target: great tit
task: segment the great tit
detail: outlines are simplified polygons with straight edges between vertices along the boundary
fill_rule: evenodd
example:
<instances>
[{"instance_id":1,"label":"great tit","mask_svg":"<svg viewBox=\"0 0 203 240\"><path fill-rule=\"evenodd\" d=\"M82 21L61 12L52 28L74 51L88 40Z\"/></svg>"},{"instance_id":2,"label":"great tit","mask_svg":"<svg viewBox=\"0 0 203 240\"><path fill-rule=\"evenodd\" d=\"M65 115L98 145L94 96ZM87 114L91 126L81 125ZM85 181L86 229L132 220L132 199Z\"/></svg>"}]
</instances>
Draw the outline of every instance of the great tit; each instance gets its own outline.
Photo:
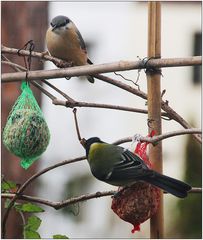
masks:
<instances>
[{"instance_id":1,"label":"great tit","mask_svg":"<svg viewBox=\"0 0 203 240\"><path fill-rule=\"evenodd\" d=\"M74 66L78 66L83 65L92 64L92 63L87 56L87 52L85 43L79 31L75 25L69 18L65 16L59 15L52 19L52 20L46 34L46 42L49 53L53 56L59 58L68 62L72 62ZM88 81L92 83L94 83L94 78L91 76L87 76Z\"/></svg>"},{"instance_id":2,"label":"great tit","mask_svg":"<svg viewBox=\"0 0 203 240\"><path fill-rule=\"evenodd\" d=\"M84 147L86 151L86 155L92 174L98 179L112 185L119 186L128 186L138 181L144 181L162 189L163 190L176 196L176 197L183 198L187 196L187 191L191 190L191 186L179 180L161 174L153 170L148 168L144 161L137 155L126 149L122 147L111 144L106 143L102 141L97 137L93 137L84 141Z\"/></svg>"}]
</instances>

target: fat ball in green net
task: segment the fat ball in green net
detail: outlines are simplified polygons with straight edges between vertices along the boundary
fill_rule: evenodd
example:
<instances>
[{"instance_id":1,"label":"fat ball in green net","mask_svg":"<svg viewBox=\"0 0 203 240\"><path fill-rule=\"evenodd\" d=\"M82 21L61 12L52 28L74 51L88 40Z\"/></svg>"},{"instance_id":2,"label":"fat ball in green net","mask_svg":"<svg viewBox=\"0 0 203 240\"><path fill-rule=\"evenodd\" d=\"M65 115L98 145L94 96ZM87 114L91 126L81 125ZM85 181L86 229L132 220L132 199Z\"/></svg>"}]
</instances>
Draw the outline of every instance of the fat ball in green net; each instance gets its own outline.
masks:
<instances>
[{"instance_id":1,"label":"fat ball in green net","mask_svg":"<svg viewBox=\"0 0 203 240\"><path fill-rule=\"evenodd\" d=\"M27 82L23 82L21 86L22 92L16 101L8 117L6 125L3 131L3 142L6 148L12 153L22 159L20 163L23 168L26 169L31 166L33 162L39 158L41 154L45 151L49 143L50 137L50 132L41 110Z\"/></svg>"}]
</instances>

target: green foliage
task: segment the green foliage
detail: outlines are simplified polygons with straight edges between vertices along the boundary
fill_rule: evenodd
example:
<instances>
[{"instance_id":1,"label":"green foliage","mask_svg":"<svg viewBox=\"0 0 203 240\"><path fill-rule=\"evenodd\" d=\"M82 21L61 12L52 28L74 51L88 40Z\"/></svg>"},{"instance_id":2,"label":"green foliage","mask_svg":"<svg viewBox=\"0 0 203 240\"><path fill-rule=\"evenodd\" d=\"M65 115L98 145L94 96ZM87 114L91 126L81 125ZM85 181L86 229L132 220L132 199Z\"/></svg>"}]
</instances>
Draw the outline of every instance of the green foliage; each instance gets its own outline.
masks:
<instances>
[{"instance_id":1,"label":"green foliage","mask_svg":"<svg viewBox=\"0 0 203 240\"><path fill-rule=\"evenodd\" d=\"M179 218L177 219L176 226L178 226L181 235L177 237L186 238L184 237L196 239L202 238L202 195L197 193L190 193L187 198L183 200L179 200L177 205L179 212ZM202 187L202 161L201 146L190 136L187 141L186 148L186 156L185 171L185 175L184 180L191 185L197 187Z\"/></svg>"},{"instance_id":2,"label":"green foliage","mask_svg":"<svg viewBox=\"0 0 203 240\"><path fill-rule=\"evenodd\" d=\"M4 208L8 208L9 205L11 201L10 199L6 199L4 204Z\"/></svg>"},{"instance_id":3,"label":"green foliage","mask_svg":"<svg viewBox=\"0 0 203 240\"><path fill-rule=\"evenodd\" d=\"M20 215L24 224L23 229L23 238L26 239L41 239L41 235L37 232L42 222L42 220L38 217L34 215L29 216L26 223L24 214L27 213L33 214L34 213L40 213L44 212L44 209L37 205L30 202L24 203L17 203L15 202L12 208L13 210L17 211ZM2 178L1 187L3 193L6 192L12 192L13 189L16 189L17 184L15 182ZM53 239L68 239L68 237L64 235L58 234L54 235L53 234ZM4 208L8 208L9 205L11 201L9 198L6 198L4 204Z\"/></svg>"},{"instance_id":4,"label":"green foliage","mask_svg":"<svg viewBox=\"0 0 203 240\"><path fill-rule=\"evenodd\" d=\"M1 183L1 191L4 192L10 192L11 190L16 188L16 183L15 183L12 181L7 181L3 180Z\"/></svg>"},{"instance_id":5,"label":"green foliage","mask_svg":"<svg viewBox=\"0 0 203 240\"><path fill-rule=\"evenodd\" d=\"M31 166L32 163L39 158L41 154L45 151L49 143L50 135L48 127L41 110L29 86L26 82L23 82L21 86L22 92L16 101L8 117L6 125L3 131L2 139L5 146L10 152L17 156L21 158L21 166L26 169Z\"/></svg>"},{"instance_id":6,"label":"green foliage","mask_svg":"<svg viewBox=\"0 0 203 240\"><path fill-rule=\"evenodd\" d=\"M41 219L35 216L30 216L32 217L29 217L26 225L24 225L23 232L24 238L27 239L39 239L41 238L38 232L37 231L41 223Z\"/></svg>"},{"instance_id":7,"label":"green foliage","mask_svg":"<svg viewBox=\"0 0 203 240\"><path fill-rule=\"evenodd\" d=\"M24 226L24 229L29 229L34 231L38 230L39 227L42 221L41 219L35 216L32 216L28 218L27 225Z\"/></svg>"},{"instance_id":8,"label":"green foliage","mask_svg":"<svg viewBox=\"0 0 203 240\"><path fill-rule=\"evenodd\" d=\"M58 234L57 235L53 235L53 239L69 239L66 235L62 235Z\"/></svg>"},{"instance_id":9,"label":"green foliage","mask_svg":"<svg viewBox=\"0 0 203 240\"><path fill-rule=\"evenodd\" d=\"M64 188L64 191L63 198L67 199L73 197L71 196L76 196L79 194L77 193L83 194L83 193L85 194L90 187L91 180L91 176L87 175L89 174L84 174L84 175L73 178L67 182ZM79 204L77 203L78 204L71 205L61 209L61 210L63 214L67 214L75 221L82 221L83 216L82 211L82 209L79 209ZM77 218L75 217L76 215L77 217ZM79 214L80 212L80 216Z\"/></svg>"},{"instance_id":10,"label":"green foliage","mask_svg":"<svg viewBox=\"0 0 203 240\"><path fill-rule=\"evenodd\" d=\"M44 212L44 209L43 209L37 205L30 203L25 203L23 204L17 204L14 206L17 211L25 212L34 213Z\"/></svg>"},{"instance_id":11,"label":"green foliage","mask_svg":"<svg viewBox=\"0 0 203 240\"><path fill-rule=\"evenodd\" d=\"M24 239L41 239L41 238L38 232L30 230L24 230L23 235L24 233Z\"/></svg>"}]
</instances>

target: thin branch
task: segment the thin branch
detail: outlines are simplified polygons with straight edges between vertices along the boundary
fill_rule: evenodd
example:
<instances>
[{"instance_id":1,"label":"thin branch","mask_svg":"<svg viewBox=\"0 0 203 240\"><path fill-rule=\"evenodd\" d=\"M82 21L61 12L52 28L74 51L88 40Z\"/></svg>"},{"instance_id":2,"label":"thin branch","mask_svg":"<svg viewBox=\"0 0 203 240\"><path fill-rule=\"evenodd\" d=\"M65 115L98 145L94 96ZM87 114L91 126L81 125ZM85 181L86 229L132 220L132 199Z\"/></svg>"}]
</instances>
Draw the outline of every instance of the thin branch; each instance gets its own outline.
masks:
<instances>
[{"instance_id":1,"label":"thin branch","mask_svg":"<svg viewBox=\"0 0 203 240\"><path fill-rule=\"evenodd\" d=\"M4 55L2 53L2 57L5 61L3 62L7 63L11 68L13 68L15 71L20 72L28 70L24 67L18 64L14 63Z\"/></svg>"},{"instance_id":2,"label":"thin branch","mask_svg":"<svg viewBox=\"0 0 203 240\"><path fill-rule=\"evenodd\" d=\"M21 70L22 71L26 71L26 69L18 64L12 62L7 60L8 61L1 61L2 64L8 65L13 68L15 67Z\"/></svg>"},{"instance_id":3,"label":"thin branch","mask_svg":"<svg viewBox=\"0 0 203 240\"><path fill-rule=\"evenodd\" d=\"M43 85L41 85L35 81L31 82L31 84L35 86L37 88L48 97L52 100L52 102L56 100L57 98L45 89L41 86Z\"/></svg>"},{"instance_id":4,"label":"thin branch","mask_svg":"<svg viewBox=\"0 0 203 240\"><path fill-rule=\"evenodd\" d=\"M162 134L163 135L159 135L152 137L140 137L140 141L143 142L148 142L154 144L162 140L172 137L181 135L192 134L202 134L202 133L201 129L198 129L192 128L190 129L186 129L175 131L170 132ZM132 137L128 137L117 140L112 144L118 145L123 143L130 142L132 141Z\"/></svg>"},{"instance_id":5,"label":"thin branch","mask_svg":"<svg viewBox=\"0 0 203 240\"><path fill-rule=\"evenodd\" d=\"M70 101L65 101L59 100L53 97L49 97L52 99L53 104L58 105L60 105L68 107L90 107L107 108L128 111L132 111L143 113L148 113L144 111L146 110L139 109L135 109L123 107L115 107L115 109L113 105L106 105L106 106L93 103L91 103L77 102L64 93L59 90L58 92L62 95L67 99ZM117 80L112 79L106 76L100 75L99 74L95 76L95 77L105 82L109 83L129 92L138 96L144 99L147 99L147 94L143 92ZM167 102L162 101L161 102L161 106L164 111L166 111L166 113L162 113L162 116L166 116L176 121L186 129L190 129L191 127L184 119L169 106ZM198 134L194 134L195 139L200 143L202 142L202 137ZM50 86L56 90L56 87L49 83L49 87ZM44 92L47 96L49 95ZM46 80L45 82L47 84L48 84Z\"/></svg>"},{"instance_id":6,"label":"thin branch","mask_svg":"<svg viewBox=\"0 0 203 240\"><path fill-rule=\"evenodd\" d=\"M62 202L55 202L47 200L32 196L25 195L21 195L17 198L20 200L24 200L38 203L46 205L52 207L56 209L60 209L64 207L66 207L72 204L74 204L78 202L85 201L91 199L107 196L113 195L117 192L112 190L111 191L97 192L95 193L82 195L78 197L73 197L69 199L61 201ZM0 196L3 198L12 198L16 196L16 194L4 193Z\"/></svg>"},{"instance_id":7,"label":"thin branch","mask_svg":"<svg viewBox=\"0 0 203 240\"><path fill-rule=\"evenodd\" d=\"M111 84L129 92L140 97L144 99L147 99L147 94L126 84L120 81L98 74L93 76L98 79ZM161 103L161 108L168 114L167 118L168 117L176 121L185 128L188 129L192 128L191 127L184 119L169 106L167 100L166 102L162 100ZM66 106L62 101L56 99L52 102L57 105L61 105ZM201 136L197 134L193 134L194 138L200 143L202 142ZM40 54L38 57L41 56ZM28 51L27 51L28 53L30 52ZM152 61L151 59L150 61ZM76 107L75 105L74 107Z\"/></svg>"},{"instance_id":8,"label":"thin branch","mask_svg":"<svg viewBox=\"0 0 203 240\"><path fill-rule=\"evenodd\" d=\"M165 102L163 100L161 103L161 108L168 113L170 117L184 127L184 128L189 129L191 128L190 124L188 124L186 120L185 120L176 112ZM193 135L196 140L201 144L202 142L202 138L199 134L195 134Z\"/></svg>"},{"instance_id":9,"label":"thin branch","mask_svg":"<svg viewBox=\"0 0 203 240\"><path fill-rule=\"evenodd\" d=\"M23 224L25 227L26 224L24 215L22 211L19 211L19 213L22 219Z\"/></svg>"},{"instance_id":10,"label":"thin branch","mask_svg":"<svg viewBox=\"0 0 203 240\"><path fill-rule=\"evenodd\" d=\"M62 166L65 165L73 163L84 160L87 158L84 156L76 158L73 158L75 159L65 160L63 161L46 168L35 174L31 177L22 185L21 186L19 189L17 193L19 194L20 193L24 191L27 186L37 178L43 174L54 169Z\"/></svg>"},{"instance_id":11,"label":"thin branch","mask_svg":"<svg viewBox=\"0 0 203 240\"><path fill-rule=\"evenodd\" d=\"M8 208L7 208L3 217L2 224L2 235L3 239L5 237L6 229L6 224L10 211L13 206L15 202L20 196L27 187L29 185L37 178L43 174L58 167L75 162L81 161L87 158L85 156L81 156L83 157L80 157L68 160L65 160L59 163L58 163L46 168L30 177L28 180L21 185L16 193L16 194L12 199L9 204Z\"/></svg>"},{"instance_id":12,"label":"thin branch","mask_svg":"<svg viewBox=\"0 0 203 240\"><path fill-rule=\"evenodd\" d=\"M3 55L2 57L7 61L3 61L6 63L17 72L26 71L26 68L25 68L18 64L16 64L12 62L6 57ZM53 101L57 98L43 88L40 84L35 81L32 81L31 84L35 86L37 88L47 96Z\"/></svg>"},{"instance_id":13,"label":"thin branch","mask_svg":"<svg viewBox=\"0 0 203 240\"><path fill-rule=\"evenodd\" d=\"M29 201L42 204L47 206L52 207L55 209L60 209L68 206L75 203L92 199L100 197L110 196L115 194L118 191L111 190L110 191L98 192L95 193L82 195L78 197L73 197L69 199L61 201L62 202L56 201L58 202L51 201L37 197L25 195L20 195L18 198L18 200L22 200ZM14 198L16 194L12 193L2 193L1 196L4 200L4 198L8 198L10 199ZM188 192L191 193L202 193L202 188L194 187ZM165 191L164 193L166 193Z\"/></svg>"},{"instance_id":14,"label":"thin branch","mask_svg":"<svg viewBox=\"0 0 203 240\"><path fill-rule=\"evenodd\" d=\"M60 64L64 61L62 61L60 59L53 57L48 54L44 52L38 52L32 51L31 54L31 56L42 60L54 62L52 63L56 64ZM8 48L8 47L2 45L1 48L1 52L4 53L18 55L19 57L19 49L12 48ZM20 52L20 56L30 56L30 51L21 49Z\"/></svg>"},{"instance_id":15,"label":"thin branch","mask_svg":"<svg viewBox=\"0 0 203 240\"><path fill-rule=\"evenodd\" d=\"M77 118L77 109L75 108L73 109L74 119L76 131L78 138L78 139L81 144L81 140L82 140L79 128L79 126Z\"/></svg>"},{"instance_id":16,"label":"thin branch","mask_svg":"<svg viewBox=\"0 0 203 240\"><path fill-rule=\"evenodd\" d=\"M135 112L145 114L149 113L148 112L147 110L136 108L123 106L117 105L106 104L92 103L76 101L69 101L57 99L55 99L51 102L55 105L59 105L72 108L78 107L95 108L100 108L109 109L125 111L131 112ZM162 116L164 116L169 118L169 115L167 113L163 112L162 111Z\"/></svg>"},{"instance_id":17,"label":"thin branch","mask_svg":"<svg viewBox=\"0 0 203 240\"><path fill-rule=\"evenodd\" d=\"M13 196L13 197L9 204L8 208L7 208L3 218L2 225L2 234L3 238L5 236L6 224L10 211L16 200L21 197L21 196L23 192L27 187L29 185L37 178L43 174L58 167L75 162L84 160L87 158L84 156L76 158L70 160L66 160L59 163L58 163L46 168L30 177L27 181L22 184L18 190L15 196ZM147 140L143 138L142 140ZM85 200L84 198L81 199ZM70 204L69 202L68 204ZM156 140L157 142L157 139ZM117 143L118 145L118 142Z\"/></svg>"},{"instance_id":18,"label":"thin branch","mask_svg":"<svg viewBox=\"0 0 203 240\"><path fill-rule=\"evenodd\" d=\"M54 166L52 166L34 175L29 179L19 188L17 193L16 195L11 201L7 209L6 210L3 220L2 231L3 236L5 236L5 231L6 223L10 210L14 203L29 184L35 179L42 174L56 167L64 165L69 163L64 163L62 164L60 163L53 167ZM147 98L147 95L144 93L123 83L104 76L98 74L94 77L100 78L99 79L112 84L116 86L126 90L145 99ZM166 103L162 101L162 107L166 112L170 112L170 116L172 116L174 120L179 121L180 123L184 122L184 119L183 119L178 115L174 112L174 110L169 107ZM20 71L20 69L14 64L10 64L12 67L18 71ZM34 72L36 75L36 72L45 72L43 71L30 71L28 77L30 80L30 73ZM119 62L121 67L122 68L127 66L124 66L126 62ZM77 67L74 68L64 69L63 70L68 71L76 69ZM18 76L21 74L25 74L26 73L19 72L17 73L13 73ZM48 96L54 101L57 99L50 95ZM44 55L42 53L39 58L45 59ZM185 127L189 127L189 125L184 123ZM83 72L85 66L81 66ZM103 66L101 65L94 65L97 67ZM92 70L94 71L99 70L96 68ZM111 66L111 64L106 64L106 66ZM33 79L36 80L36 78L34 75ZM83 159L79 158L82 160L86 158L84 156ZM82 75L87 75L84 73L82 73ZM75 161L79 161L74 159L73 162ZM56 70L49 70L51 71L55 71ZM21 53L25 50L22 50L21 52ZM41 86L37 86L40 87L42 91ZM62 70L57 70L57 71L61 71ZM38 84L35 84L36 87ZM45 78L43 75L43 79ZM45 93L46 90L43 91ZM29 50L28 53L30 54Z\"/></svg>"},{"instance_id":19,"label":"thin branch","mask_svg":"<svg viewBox=\"0 0 203 240\"><path fill-rule=\"evenodd\" d=\"M146 114L149 112L146 110L137 108L121 106L117 105L103 104L94 103L80 102L73 99L65 93L63 92L52 84L50 83L46 80L42 80L43 84L44 83L56 91L61 95L69 101L66 101L58 99L46 90L40 85L37 82L33 81L32 84L39 89L47 96L51 99L53 104L55 105L59 105L72 108L77 107L82 107L97 108L101 108L119 110L132 112L143 113L141 114ZM18 64L12 63L7 57L5 63L8 63L14 70L18 71L23 70L25 71L26 69ZM167 113L163 112L162 111L162 116L169 117Z\"/></svg>"},{"instance_id":20,"label":"thin branch","mask_svg":"<svg viewBox=\"0 0 203 240\"><path fill-rule=\"evenodd\" d=\"M103 75L98 74L97 73L96 78L113 85L118 87L129 92L142 98L146 100L147 100L147 94L140 90L134 88L120 81L116 80L113 79ZM174 120L187 129L191 129L192 127L176 112L170 107L167 101L166 102L162 100L161 103L161 108L167 113L170 118ZM201 145L202 141L201 136L197 134L193 134L194 137Z\"/></svg>"},{"instance_id":21,"label":"thin branch","mask_svg":"<svg viewBox=\"0 0 203 240\"><path fill-rule=\"evenodd\" d=\"M42 82L43 82L48 86L57 92L69 101L71 102L75 102L74 101L72 98L62 91L46 80L42 80Z\"/></svg>"}]
</instances>

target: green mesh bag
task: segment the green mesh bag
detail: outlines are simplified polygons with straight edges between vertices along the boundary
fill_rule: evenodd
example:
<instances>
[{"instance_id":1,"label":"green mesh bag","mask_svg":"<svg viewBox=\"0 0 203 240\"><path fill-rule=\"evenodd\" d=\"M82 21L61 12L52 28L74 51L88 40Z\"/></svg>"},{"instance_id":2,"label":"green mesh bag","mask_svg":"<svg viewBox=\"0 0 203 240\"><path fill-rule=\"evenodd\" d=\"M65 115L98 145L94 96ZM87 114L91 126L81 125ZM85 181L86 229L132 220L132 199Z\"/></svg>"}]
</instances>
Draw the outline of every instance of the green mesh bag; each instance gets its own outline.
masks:
<instances>
[{"instance_id":1,"label":"green mesh bag","mask_svg":"<svg viewBox=\"0 0 203 240\"><path fill-rule=\"evenodd\" d=\"M22 93L21 94L16 101L8 117L6 125L3 131L3 142L6 148L12 153L22 159L20 163L23 168L26 169L31 166L33 162L39 158L41 154L45 151L49 143L50 137L50 132L41 110L29 86L26 82L23 82L21 86Z\"/></svg>"}]
</instances>

